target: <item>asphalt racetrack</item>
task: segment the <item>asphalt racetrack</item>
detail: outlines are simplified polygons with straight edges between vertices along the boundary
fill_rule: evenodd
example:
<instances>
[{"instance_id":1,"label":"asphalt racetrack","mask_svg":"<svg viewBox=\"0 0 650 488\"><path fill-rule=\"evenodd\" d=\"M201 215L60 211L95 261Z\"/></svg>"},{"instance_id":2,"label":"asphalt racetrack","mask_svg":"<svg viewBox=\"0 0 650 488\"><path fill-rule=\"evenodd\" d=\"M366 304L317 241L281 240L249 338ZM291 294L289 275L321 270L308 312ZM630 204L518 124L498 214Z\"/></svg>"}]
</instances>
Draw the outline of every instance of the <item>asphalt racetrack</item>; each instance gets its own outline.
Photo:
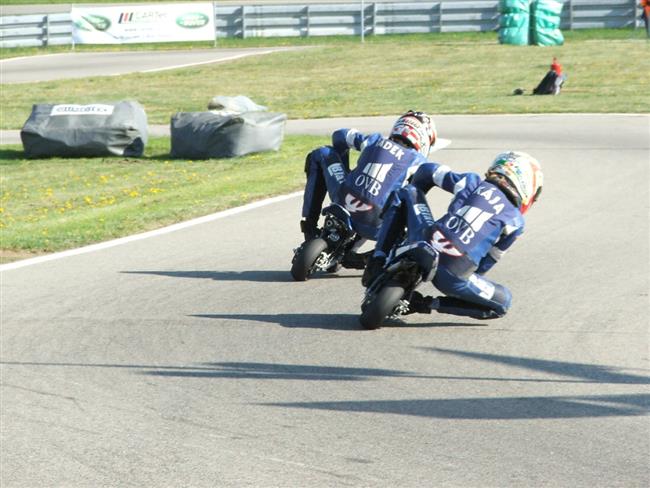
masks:
<instances>
[{"instance_id":1,"label":"asphalt racetrack","mask_svg":"<svg viewBox=\"0 0 650 488\"><path fill-rule=\"evenodd\" d=\"M297 284L289 275L292 248L300 243L298 228L301 198L294 196L188 228L95 251L2 271L0 486L4 487L201 486L418 487L644 487L650 485L650 406L648 347L650 117L622 115L437 117L440 134L454 142L433 156L457 170L482 172L494 155L507 147L528 151L542 161L546 181L540 201L528 214L526 233L490 274L514 293L513 309L504 319L486 322L435 314L408 317L374 332L360 330L357 320L362 293L359 271L349 270ZM436 188L429 194L433 213L440 216L450 196ZM377 120L345 120L363 130L376 128Z\"/></svg>"},{"instance_id":2,"label":"asphalt racetrack","mask_svg":"<svg viewBox=\"0 0 650 488\"><path fill-rule=\"evenodd\" d=\"M116 76L136 72L151 72L230 61L248 56L265 54L294 48L280 47L265 48L217 49L150 51L84 52L74 52L14 58L0 60L0 83L23 83L95 76Z\"/></svg>"}]
</instances>

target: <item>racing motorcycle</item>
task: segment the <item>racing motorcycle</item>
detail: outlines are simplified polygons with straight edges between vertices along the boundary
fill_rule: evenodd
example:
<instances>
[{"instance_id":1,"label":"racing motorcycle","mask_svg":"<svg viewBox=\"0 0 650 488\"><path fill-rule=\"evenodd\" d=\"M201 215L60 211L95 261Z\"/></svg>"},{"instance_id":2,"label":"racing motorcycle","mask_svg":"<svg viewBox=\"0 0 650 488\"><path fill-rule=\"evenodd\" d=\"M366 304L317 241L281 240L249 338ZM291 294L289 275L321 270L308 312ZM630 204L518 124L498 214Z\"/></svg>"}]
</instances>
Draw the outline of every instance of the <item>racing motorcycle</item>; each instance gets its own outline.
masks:
<instances>
[{"instance_id":1,"label":"racing motorcycle","mask_svg":"<svg viewBox=\"0 0 650 488\"><path fill-rule=\"evenodd\" d=\"M363 269L363 263L357 263L349 265L345 262L346 255L360 238L353 228L349 213L341 205L333 204L322 210L322 214L325 218L323 227L318 237L305 242L295 249L292 261L291 274L296 281L305 281L318 272L334 273L344 264L348 267Z\"/></svg>"},{"instance_id":2,"label":"racing motorcycle","mask_svg":"<svg viewBox=\"0 0 650 488\"><path fill-rule=\"evenodd\" d=\"M367 288L361 306L360 322L363 327L370 330L378 329L387 318L394 319L408 313L411 296L417 287L424 282L430 282L433 278L437 269L438 261L438 253L428 241L418 241L414 243L403 243L398 245L390 252L383 270L371 283Z\"/></svg>"}]
</instances>

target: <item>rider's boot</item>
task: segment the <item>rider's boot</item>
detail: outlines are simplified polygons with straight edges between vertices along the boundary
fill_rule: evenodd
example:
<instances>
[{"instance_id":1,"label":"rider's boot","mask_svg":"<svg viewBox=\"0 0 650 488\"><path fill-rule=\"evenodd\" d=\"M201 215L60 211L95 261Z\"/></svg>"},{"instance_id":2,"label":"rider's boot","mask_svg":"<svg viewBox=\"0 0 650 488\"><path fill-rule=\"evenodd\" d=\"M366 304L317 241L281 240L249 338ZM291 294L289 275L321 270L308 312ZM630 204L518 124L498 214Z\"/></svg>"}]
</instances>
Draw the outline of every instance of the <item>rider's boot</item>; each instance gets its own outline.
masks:
<instances>
[{"instance_id":1,"label":"rider's boot","mask_svg":"<svg viewBox=\"0 0 650 488\"><path fill-rule=\"evenodd\" d=\"M470 317L475 319L484 320L499 318L504 316L505 312L500 314L495 310L486 306L472 303L458 298L446 296L437 297L437 305L435 308L436 312L447 314Z\"/></svg>"},{"instance_id":2,"label":"rider's boot","mask_svg":"<svg viewBox=\"0 0 650 488\"><path fill-rule=\"evenodd\" d=\"M386 260L385 256L372 256L368 259L362 278L362 286L367 287L382 273Z\"/></svg>"},{"instance_id":3,"label":"rider's boot","mask_svg":"<svg viewBox=\"0 0 650 488\"><path fill-rule=\"evenodd\" d=\"M301 232L302 232L304 236L304 240L307 241L311 240L319 236L320 232L317 226L317 221L309 219L304 219L300 221Z\"/></svg>"},{"instance_id":4,"label":"rider's boot","mask_svg":"<svg viewBox=\"0 0 650 488\"><path fill-rule=\"evenodd\" d=\"M365 268L369 258L373 251L371 250L362 253L358 253L351 250L346 253L343 258L342 263L343 267L353 269L358 269L362 270Z\"/></svg>"},{"instance_id":5,"label":"rider's boot","mask_svg":"<svg viewBox=\"0 0 650 488\"><path fill-rule=\"evenodd\" d=\"M431 296L424 296L417 291L413 291L413 292L409 301L409 307L405 315L416 313L430 314L432 310L436 310L439 303L438 299Z\"/></svg>"}]
</instances>

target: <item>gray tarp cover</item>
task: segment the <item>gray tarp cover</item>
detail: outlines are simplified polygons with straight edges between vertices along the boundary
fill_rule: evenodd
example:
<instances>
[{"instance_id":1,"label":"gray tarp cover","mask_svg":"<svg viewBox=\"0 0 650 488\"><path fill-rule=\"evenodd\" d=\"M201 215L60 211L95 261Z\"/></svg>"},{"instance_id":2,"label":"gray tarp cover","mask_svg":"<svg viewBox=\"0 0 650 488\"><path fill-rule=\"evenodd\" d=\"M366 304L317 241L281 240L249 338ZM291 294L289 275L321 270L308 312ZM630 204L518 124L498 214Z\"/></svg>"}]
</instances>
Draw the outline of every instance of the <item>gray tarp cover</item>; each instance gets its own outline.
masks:
<instances>
[{"instance_id":1,"label":"gray tarp cover","mask_svg":"<svg viewBox=\"0 0 650 488\"><path fill-rule=\"evenodd\" d=\"M148 138L147 118L142 106L136 101L123 101L115 103L98 103L85 105L67 104L38 104L33 106L32 113L20 132L26 157L73 156L83 156L87 157L113 155L132 157L141 157Z\"/></svg>"},{"instance_id":2,"label":"gray tarp cover","mask_svg":"<svg viewBox=\"0 0 650 488\"><path fill-rule=\"evenodd\" d=\"M201 159L234 157L256 152L279 149L283 139L286 114L261 111L252 111L239 114L224 115L211 112L181 112L174 115L171 120L171 157L176 158Z\"/></svg>"}]
</instances>

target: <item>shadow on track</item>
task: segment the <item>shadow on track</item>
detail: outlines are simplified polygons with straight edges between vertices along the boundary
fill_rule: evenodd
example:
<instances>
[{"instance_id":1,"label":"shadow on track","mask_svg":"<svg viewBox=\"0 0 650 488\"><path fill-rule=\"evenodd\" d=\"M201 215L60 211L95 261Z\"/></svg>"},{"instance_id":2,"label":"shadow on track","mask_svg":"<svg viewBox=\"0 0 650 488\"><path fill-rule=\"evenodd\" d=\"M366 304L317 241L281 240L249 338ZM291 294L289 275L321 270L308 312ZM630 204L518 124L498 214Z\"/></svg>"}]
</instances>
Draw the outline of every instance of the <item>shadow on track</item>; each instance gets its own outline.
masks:
<instances>
[{"instance_id":1,"label":"shadow on track","mask_svg":"<svg viewBox=\"0 0 650 488\"><path fill-rule=\"evenodd\" d=\"M405 371L373 368L362 368L321 366L246 362L225 362L201 363L195 366L116 364L98 363L94 364L84 363L50 363L3 361L0 365L7 366L34 367L99 368L134 370L135 374L166 377L183 377L225 379L272 379L320 381L324 380L351 381L365 381L379 377L390 377L421 378L421 375Z\"/></svg>"},{"instance_id":2,"label":"shadow on track","mask_svg":"<svg viewBox=\"0 0 650 488\"><path fill-rule=\"evenodd\" d=\"M631 393L629 394L511 397L489 398L427 399L403 400L322 402L268 403L261 404L266 406L375 413L384 413L450 419L485 420L548 419L620 416L642 416L650 414L650 393ZM617 371L616 367L511 356L477 353L438 348L420 348L426 351L459 356L468 359L508 365L515 369L537 372L544 376L538 378L506 377L440 377L436 379L474 381L486 381L584 383L640 385L650 384L650 377ZM435 377L419 376L424 379L432 379ZM548 378L550 374L561 378Z\"/></svg>"},{"instance_id":3,"label":"shadow on track","mask_svg":"<svg viewBox=\"0 0 650 488\"><path fill-rule=\"evenodd\" d=\"M470 377L430 376L406 371L372 368L242 362L225 362L203 363L191 366L157 365L13 362L0 362L4 367L112 368L130 370L132 374L167 378L230 379L324 381L366 381L384 378L407 378L429 381L435 380L533 382L647 384L647 377L607 371L606 366L560 362L518 357L479 354L431 348L431 351L460 355L476 359L508 364L528 370L572 376L572 379L527 378L514 375L510 377ZM623 394L585 395L451 398L343 401L295 402L274 402L256 403L261 406L272 407L405 415L433 418L467 420L497 420L550 419L625 416L644 416L650 412L650 393L629 393ZM576 376L584 380L575 380Z\"/></svg>"},{"instance_id":4,"label":"shadow on track","mask_svg":"<svg viewBox=\"0 0 650 488\"><path fill-rule=\"evenodd\" d=\"M317 366L284 364L257 363L243 362L245 363L231 362L227 363L207 363L200 369L191 371L159 370L142 373L153 376L178 377L221 378L252 379L272 379L318 381L365 381L378 377L400 377L417 378L419 375L402 371L382 369Z\"/></svg>"},{"instance_id":5,"label":"shadow on track","mask_svg":"<svg viewBox=\"0 0 650 488\"><path fill-rule=\"evenodd\" d=\"M195 314L190 317L224 320L252 321L270 323L289 328L304 328L334 330L355 330L373 333L372 331L365 331L360 324L358 314L325 314L303 313L285 313L283 314ZM415 323L411 324L406 321L390 320L381 327L390 328L394 327L405 328L426 328L447 327L485 327L485 323L465 323L439 322Z\"/></svg>"},{"instance_id":6,"label":"shadow on track","mask_svg":"<svg viewBox=\"0 0 650 488\"><path fill-rule=\"evenodd\" d=\"M516 368L548 374L581 379L588 383L619 384L637 384L646 385L650 384L650 376L637 375L616 371L617 368L609 366L546 360L513 356L509 356L436 348L422 348L428 351L458 356L465 358L504 365L508 365Z\"/></svg>"},{"instance_id":7,"label":"shadow on track","mask_svg":"<svg viewBox=\"0 0 650 488\"><path fill-rule=\"evenodd\" d=\"M122 271L123 274L137 274L163 276L177 278L208 279L219 281L238 281L261 282L294 282L289 270L262 270L258 271ZM314 279L329 279L333 278L340 279L351 278L360 279L360 275L323 274Z\"/></svg>"},{"instance_id":8,"label":"shadow on track","mask_svg":"<svg viewBox=\"0 0 650 488\"><path fill-rule=\"evenodd\" d=\"M326 330L361 330L358 320L358 315L348 314L321 314L299 313L286 313L282 314L201 314L191 315L191 317L222 320L252 321L276 324L289 328L325 329Z\"/></svg>"},{"instance_id":9,"label":"shadow on track","mask_svg":"<svg viewBox=\"0 0 650 488\"><path fill-rule=\"evenodd\" d=\"M233 271L123 271L122 274L134 274L151 275L177 278L206 279L218 281L240 281L263 282L291 282L293 280L288 270L277 271L271 270L264 270L260 271L243 271L239 272Z\"/></svg>"},{"instance_id":10,"label":"shadow on track","mask_svg":"<svg viewBox=\"0 0 650 488\"><path fill-rule=\"evenodd\" d=\"M484 420L551 419L620 416L640 416L647 415L650 402L650 394L630 394L626 395L606 395L535 397L472 398L458 399L429 399L374 401L312 402L280 403L261 403L260 405L276 407L327 410L334 411L408 415L424 417L449 419Z\"/></svg>"}]
</instances>

